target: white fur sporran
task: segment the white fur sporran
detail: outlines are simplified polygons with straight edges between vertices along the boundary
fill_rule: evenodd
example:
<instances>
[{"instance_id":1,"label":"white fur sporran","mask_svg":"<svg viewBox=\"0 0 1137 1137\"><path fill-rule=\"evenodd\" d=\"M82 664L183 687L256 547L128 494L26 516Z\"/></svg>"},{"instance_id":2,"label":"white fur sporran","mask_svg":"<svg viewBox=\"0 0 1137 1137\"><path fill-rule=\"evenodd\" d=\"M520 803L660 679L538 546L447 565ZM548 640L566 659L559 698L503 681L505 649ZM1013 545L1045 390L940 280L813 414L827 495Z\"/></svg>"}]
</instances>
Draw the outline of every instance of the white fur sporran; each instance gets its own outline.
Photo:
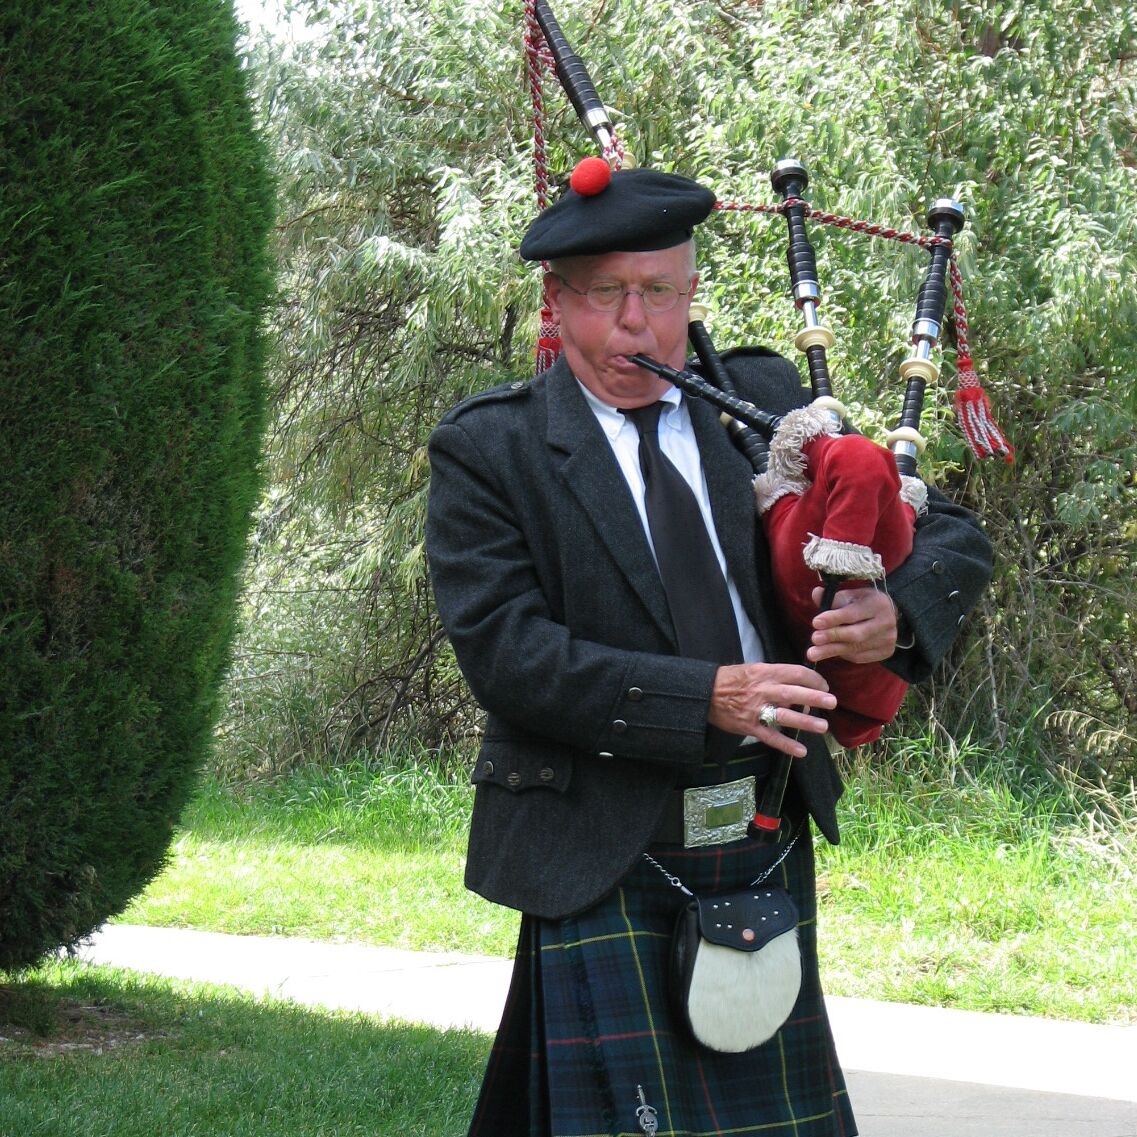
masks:
<instances>
[{"instance_id":1,"label":"white fur sporran","mask_svg":"<svg viewBox=\"0 0 1137 1137\"><path fill-rule=\"evenodd\" d=\"M672 987L677 1011L687 1023L695 1039L710 1050L737 1054L767 1042L789 1017L800 993L802 971L797 927L799 914L790 895L783 888L759 885L740 892L691 900L679 914L672 945Z\"/></svg>"}]
</instances>

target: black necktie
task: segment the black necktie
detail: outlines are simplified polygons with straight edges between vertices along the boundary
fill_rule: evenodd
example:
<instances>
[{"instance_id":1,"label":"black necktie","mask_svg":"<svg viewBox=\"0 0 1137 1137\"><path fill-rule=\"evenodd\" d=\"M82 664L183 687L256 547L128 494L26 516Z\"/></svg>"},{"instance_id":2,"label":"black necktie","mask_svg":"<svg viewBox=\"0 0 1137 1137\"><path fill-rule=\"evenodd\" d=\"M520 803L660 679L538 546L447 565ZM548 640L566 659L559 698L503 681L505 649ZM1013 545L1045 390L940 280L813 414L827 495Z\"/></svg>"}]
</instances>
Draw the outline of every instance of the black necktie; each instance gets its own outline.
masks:
<instances>
[{"instance_id":1,"label":"black necktie","mask_svg":"<svg viewBox=\"0 0 1137 1137\"><path fill-rule=\"evenodd\" d=\"M657 428L664 403L658 402L645 407L622 411L635 425L640 435L639 456L645 484L646 513L660 573L682 656L727 664L742 662L742 653L736 620L725 580L694 493L673 463L661 452Z\"/></svg>"}]
</instances>

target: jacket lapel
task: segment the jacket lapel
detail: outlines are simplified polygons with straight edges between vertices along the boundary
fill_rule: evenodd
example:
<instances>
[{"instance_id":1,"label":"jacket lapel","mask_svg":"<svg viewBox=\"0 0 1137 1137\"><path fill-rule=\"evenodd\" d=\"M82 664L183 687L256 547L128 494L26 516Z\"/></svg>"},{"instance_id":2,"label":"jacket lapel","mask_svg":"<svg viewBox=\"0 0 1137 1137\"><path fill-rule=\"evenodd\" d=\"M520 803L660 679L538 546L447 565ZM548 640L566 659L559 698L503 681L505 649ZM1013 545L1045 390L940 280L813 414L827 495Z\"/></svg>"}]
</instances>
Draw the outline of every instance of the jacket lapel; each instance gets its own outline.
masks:
<instances>
[{"instance_id":1,"label":"jacket lapel","mask_svg":"<svg viewBox=\"0 0 1137 1137\"><path fill-rule=\"evenodd\" d=\"M547 442L553 454L554 465L567 488L583 508L599 538L663 634L675 645L674 633L663 588L633 500L608 441L562 355L546 375L548 418Z\"/></svg>"}]
</instances>

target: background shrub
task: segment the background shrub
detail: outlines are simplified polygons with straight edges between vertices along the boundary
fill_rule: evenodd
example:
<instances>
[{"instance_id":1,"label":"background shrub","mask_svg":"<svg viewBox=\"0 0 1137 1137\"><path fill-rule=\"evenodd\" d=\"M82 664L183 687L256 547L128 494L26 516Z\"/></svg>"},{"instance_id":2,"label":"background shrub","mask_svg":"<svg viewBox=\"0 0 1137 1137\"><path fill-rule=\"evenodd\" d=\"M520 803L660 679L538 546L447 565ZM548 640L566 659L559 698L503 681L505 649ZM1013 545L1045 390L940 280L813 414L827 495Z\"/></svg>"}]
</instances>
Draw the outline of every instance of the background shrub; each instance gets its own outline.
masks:
<instances>
[{"instance_id":1,"label":"background shrub","mask_svg":"<svg viewBox=\"0 0 1137 1137\"><path fill-rule=\"evenodd\" d=\"M909 735L1012 752L1039 772L1067 768L1123 789L1137 770L1136 544L1137 452L1137 14L1132 6L1077 0L957 0L930 6L920 0L689 0L558 0L552 5L638 161L700 177L730 202L771 203L769 170L781 156L796 154L810 170L809 198L818 208L918 232L931 198L958 196L969 220L957 243L976 365L1018 454L1014 466L970 461L951 417L955 346L946 335L944 382L930 394L922 475L984 515L998 551L996 581L937 680L914 690L884 744ZM432 609L421 544L428 432L449 406L473 390L532 374L541 274L518 260L515 247L536 209L521 0L303 0L314 34L294 49L278 43L258 54L261 104L280 173L282 294L272 375L276 411L270 449L272 487L262 506L247 620L224 724L232 766L267 771L310 757L331 761L415 739L431 748L468 735L478 722ZM896 420L923 253L813 225L836 387L857 425L876 437ZM720 213L700 228L701 298L709 301L718 346L760 342L793 357L800 317L789 300L782 220ZM595 147L553 79L545 81L550 170L556 182Z\"/></svg>"}]
</instances>

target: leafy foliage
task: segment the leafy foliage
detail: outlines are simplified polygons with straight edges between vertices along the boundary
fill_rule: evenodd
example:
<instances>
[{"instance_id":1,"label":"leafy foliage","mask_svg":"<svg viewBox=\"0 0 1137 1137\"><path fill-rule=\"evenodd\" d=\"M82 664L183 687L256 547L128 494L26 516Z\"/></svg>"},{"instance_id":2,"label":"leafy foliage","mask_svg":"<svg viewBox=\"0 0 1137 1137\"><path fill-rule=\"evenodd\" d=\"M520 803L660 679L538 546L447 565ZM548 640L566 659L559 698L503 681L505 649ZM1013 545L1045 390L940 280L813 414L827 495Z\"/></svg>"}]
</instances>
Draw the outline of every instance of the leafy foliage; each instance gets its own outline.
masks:
<instances>
[{"instance_id":1,"label":"leafy foliage","mask_svg":"<svg viewBox=\"0 0 1137 1137\"><path fill-rule=\"evenodd\" d=\"M976 361L1019 456L1013 468L972 463L950 419L950 380L927 415L927 477L983 512L999 552L997 583L942 676L910 698L898 734L931 718L946 732L1022 748L1035 763L1121 777L1135 768L1133 597L1134 396L1129 377L1137 359L1135 22L1129 7L1088 0L922 3L917 0L726 0L680 4L566 0L553 6L637 160L703 178L728 202L769 203L768 169L791 153L811 170L810 199L818 208L918 231L929 199L950 194L964 201L970 224L957 242ZM477 727L431 607L421 549L426 433L445 409L471 390L531 373L540 299L538 273L519 264L514 251L535 204L521 4L422 0L310 3L313 39L294 47L262 45L258 57L264 112L282 172L281 258L288 270L277 352L273 490L263 509L251 600L258 617L244 638L228 727L238 764L270 769L302 753L340 754L414 735L433 747ZM915 250L814 228L828 320L839 338L831 359L839 391L866 430L896 420L901 397L895 368L903 357L925 258ZM782 222L723 212L703 228L701 294L711 302L719 347L759 341L791 354L799 317L787 301ZM545 84L550 169L558 180L594 145L551 79ZM279 704L319 706L285 734L266 728Z\"/></svg>"},{"instance_id":2,"label":"leafy foliage","mask_svg":"<svg viewBox=\"0 0 1137 1137\"><path fill-rule=\"evenodd\" d=\"M0 222L0 575L0 968L19 967L85 934L123 906L160 869L177 816L210 744L219 686L232 636L241 559L256 496L265 400L259 318L270 288L265 237L271 220L271 189L235 49L236 25L226 2L202 0L162 4L115 0L85 5L17 0L0 17L3 37Z\"/></svg>"}]
</instances>

